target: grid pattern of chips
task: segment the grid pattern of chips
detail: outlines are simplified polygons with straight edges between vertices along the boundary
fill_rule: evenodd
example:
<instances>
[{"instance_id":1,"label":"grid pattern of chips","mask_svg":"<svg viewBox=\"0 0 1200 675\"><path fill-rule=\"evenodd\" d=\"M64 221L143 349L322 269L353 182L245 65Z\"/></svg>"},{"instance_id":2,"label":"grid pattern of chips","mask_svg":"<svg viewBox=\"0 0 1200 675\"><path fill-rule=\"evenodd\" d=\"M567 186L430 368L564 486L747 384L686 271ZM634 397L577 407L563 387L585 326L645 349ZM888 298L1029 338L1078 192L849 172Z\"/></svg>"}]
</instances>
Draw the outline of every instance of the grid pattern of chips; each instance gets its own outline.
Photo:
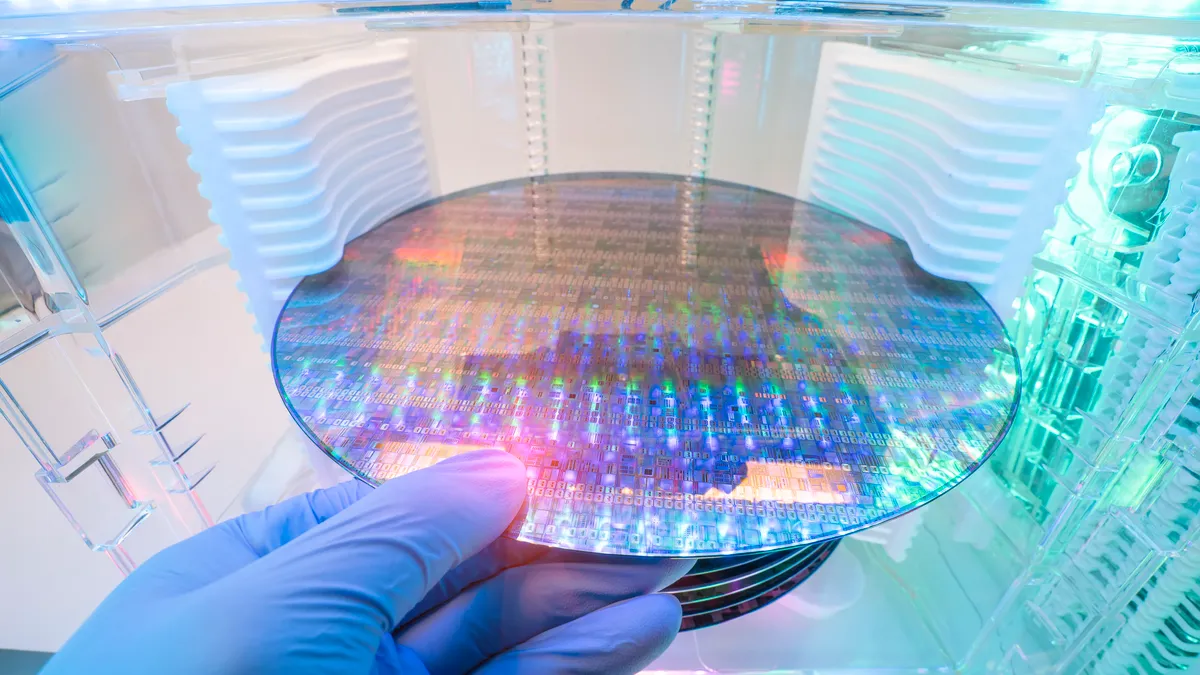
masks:
<instances>
[{"instance_id":1,"label":"grid pattern of chips","mask_svg":"<svg viewBox=\"0 0 1200 675\"><path fill-rule=\"evenodd\" d=\"M525 461L529 477L527 510L509 533L518 539L572 549L636 555L705 556L772 550L839 537L927 503L975 470L1007 430L1017 399L1017 362L1000 320L969 285L937 279L917 268L902 241L815 206L750 188L657 176L555 176L543 182L497 184L455 195L395 217L350 244L336 268L303 280L285 306L276 329L273 355L279 387L295 418L334 458L373 484L472 449L500 446Z\"/></svg>"}]
</instances>

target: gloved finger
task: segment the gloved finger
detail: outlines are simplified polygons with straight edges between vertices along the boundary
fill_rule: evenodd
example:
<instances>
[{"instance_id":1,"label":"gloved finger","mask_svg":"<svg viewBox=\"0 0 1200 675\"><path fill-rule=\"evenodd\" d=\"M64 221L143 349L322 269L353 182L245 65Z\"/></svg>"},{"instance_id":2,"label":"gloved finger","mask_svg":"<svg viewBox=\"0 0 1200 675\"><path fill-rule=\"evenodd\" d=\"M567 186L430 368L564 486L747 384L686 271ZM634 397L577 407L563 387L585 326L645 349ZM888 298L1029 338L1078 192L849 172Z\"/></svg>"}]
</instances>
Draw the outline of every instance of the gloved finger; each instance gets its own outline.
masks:
<instances>
[{"instance_id":1,"label":"gloved finger","mask_svg":"<svg viewBox=\"0 0 1200 675\"><path fill-rule=\"evenodd\" d=\"M503 570L521 565L554 562L595 562L598 558L597 554L561 549L504 538L499 538L479 553L446 574L442 579L400 622L401 630L410 622L442 604L472 584L491 578Z\"/></svg>"},{"instance_id":2,"label":"gloved finger","mask_svg":"<svg viewBox=\"0 0 1200 675\"><path fill-rule=\"evenodd\" d=\"M494 657L474 671L474 675L513 675L551 673L571 673L575 675L614 675L639 672L665 651L678 632L682 614L678 601L672 595L654 594L632 599L606 607L539 635Z\"/></svg>"},{"instance_id":3,"label":"gloved finger","mask_svg":"<svg viewBox=\"0 0 1200 675\"><path fill-rule=\"evenodd\" d=\"M400 622L401 629L410 622L442 604L472 584L491 578L503 570L521 565L551 562L589 562L597 560L596 554L561 549L504 538L499 538L479 553L446 574L442 579Z\"/></svg>"},{"instance_id":4,"label":"gloved finger","mask_svg":"<svg viewBox=\"0 0 1200 675\"><path fill-rule=\"evenodd\" d=\"M216 529L228 529L239 537L256 556L261 557L290 542L314 527L324 522L372 492L373 488L358 480L350 480L332 487L297 496L257 512L250 513L218 525Z\"/></svg>"},{"instance_id":5,"label":"gloved finger","mask_svg":"<svg viewBox=\"0 0 1200 675\"><path fill-rule=\"evenodd\" d=\"M398 645L392 640L385 639L381 641L370 671L370 675L431 675L417 655L410 650Z\"/></svg>"},{"instance_id":6,"label":"gloved finger","mask_svg":"<svg viewBox=\"0 0 1200 675\"><path fill-rule=\"evenodd\" d=\"M468 589L442 606L407 626L397 636L397 643L414 651L430 671L438 673L465 673L491 657L549 630L613 603L660 590L684 575L693 562L684 560L624 559L617 561L600 560L584 562L556 563L535 563L509 569L482 583Z\"/></svg>"},{"instance_id":7,"label":"gloved finger","mask_svg":"<svg viewBox=\"0 0 1200 675\"><path fill-rule=\"evenodd\" d=\"M444 575L438 582L408 613L400 622L401 627L459 594L464 589L475 583L491 578L503 570L541 560L553 549L502 537L489 544L485 549L465 561Z\"/></svg>"},{"instance_id":8,"label":"gloved finger","mask_svg":"<svg viewBox=\"0 0 1200 675\"><path fill-rule=\"evenodd\" d=\"M250 614L288 617L288 621L305 623L291 632L315 630L313 644L293 647L329 650L363 648L364 653L374 653L380 642L446 572L485 547L505 530L525 500L525 466L516 458L501 451L487 450L463 454L418 472L393 479L314 528L231 575L208 586L204 591L241 599L243 608L258 605L269 610ZM270 626L261 626L260 632L270 634Z\"/></svg>"},{"instance_id":9,"label":"gloved finger","mask_svg":"<svg viewBox=\"0 0 1200 675\"><path fill-rule=\"evenodd\" d=\"M131 585L137 592L162 597L191 591L204 586L233 572L287 543L333 516L371 491L371 487L357 480L351 480L334 486L294 497L260 511L247 514L217 525L159 552L136 571L137 583Z\"/></svg>"}]
</instances>

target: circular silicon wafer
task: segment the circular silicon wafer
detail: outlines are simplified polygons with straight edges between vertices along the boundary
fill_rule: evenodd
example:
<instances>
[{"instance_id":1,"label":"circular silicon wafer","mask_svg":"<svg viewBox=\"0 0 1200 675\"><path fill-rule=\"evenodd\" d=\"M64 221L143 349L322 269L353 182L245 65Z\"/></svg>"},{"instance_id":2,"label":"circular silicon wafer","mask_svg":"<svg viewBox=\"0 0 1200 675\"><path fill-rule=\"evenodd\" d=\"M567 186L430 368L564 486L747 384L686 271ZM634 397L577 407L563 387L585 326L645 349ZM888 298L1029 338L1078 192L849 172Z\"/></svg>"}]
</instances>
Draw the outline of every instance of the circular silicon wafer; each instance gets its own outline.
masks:
<instances>
[{"instance_id":1,"label":"circular silicon wafer","mask_svg":"<svg viewBox=\"0 0 1200 675\"><path fill-rule=\"evenodd\" d=\"M766 569L777 567L802 556L808 547L799 548L765 554L760 558L712 572L696 572L695 568L667 589L682 600L696 593L703 595L705 591L716 589L759 573Z\"/></svg>"},{"instance_id":2,"label":"circular silicon wafer","mask_svg":"<svg viewBox=\"0 0 1200 675\"><path fill-rule=\"evenodd\" d=\"M856 221L783 196L732 184L694 182L678 177L624 174L551 177L540 183L500 183L452 195L403 213L348 244L335 268L302 280L282 309L271 350L280 391L298 425L332 457L372 485L476 448L503 447L529 466L528 509L508 533L516 539L563 548L626 555L703 558L768 552L834 539L914 509L956 485L979 466L1007 430L1017 399L1016 359L998 317L970 285L936 278L917 267L905 243Z\"/></svg>"},{"instance_id":3,"label":"circular silicon wafer","mask_svg":"<svg viewBox=\"0 0 1200 675\"><path fill-rule=\"evenodd\" d=\"M766 553L740 554L734 554L715 557L697 559L689 575L695 575L721 572L726 569L750 563L774 555L779 555L783 551L775 551Z\"/></svg>"},{"instance_id":4,"label":"circular silicon wafer","mask_svg":"<svg viewBox=\"0 0 1200 675\"><path fill-rule=\"evenodd\" d=\"M772 584L764 584L735 595L728 595L710 602L694 603L684 606L684 612L681 624L681 631L687 631L710 626L728 621L750 613L768 605L796 588L814 574L827 560L839 542L837 540L816 545L815 553L806 563L789 569L778 575Z\"/></svg>"},{"instance_id":5,"label":"circular silicon wafer","mask_svg":"<svg viewBox=\"0 0 1200 675\"><path fill-rule=\"evenodd\" d=\"M673 593L684 607L685 614L693 606L700 606L721 599L757 589L766 590L778 583L788 576L789 571L801 568L810 562L820 551L821 543L799 548L780 560L753 570L744 572L724 582L692 592L682 591Z\"/></svg>"}]
</instances>

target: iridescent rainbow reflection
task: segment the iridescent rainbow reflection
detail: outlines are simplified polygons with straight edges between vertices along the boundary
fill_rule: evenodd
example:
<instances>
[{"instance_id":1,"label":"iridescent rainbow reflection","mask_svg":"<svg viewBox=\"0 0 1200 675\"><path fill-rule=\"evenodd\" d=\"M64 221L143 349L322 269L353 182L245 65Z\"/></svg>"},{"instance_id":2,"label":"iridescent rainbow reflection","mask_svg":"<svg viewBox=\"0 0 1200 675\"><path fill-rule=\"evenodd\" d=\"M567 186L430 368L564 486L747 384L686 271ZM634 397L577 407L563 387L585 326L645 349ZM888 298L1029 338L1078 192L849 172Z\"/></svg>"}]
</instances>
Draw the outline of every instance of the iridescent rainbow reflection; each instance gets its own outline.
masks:
<instances>
[{"instance_id":1,"label":"iridescent rainbow reflection","mask_svg":"<svg viewBox=\"0 0 1200 675\"><path fill-rule=\"evenodd\" d=\"M522 540L566 548L622 554L683 556L762 551L838 537L907 511L945 492L976 469L1007 429L1017 402L1016 360L999 319L969 285L934 278L916 267L904 243L856 222L781 196L727 184L691 184L671 176L554 177L539 185L511 183L478 188L400 215L348 245L343 261L327 273L306 278L288 301L276 330L273 354L280 390L300 425L337 460L373 484L475 448L499 446L524 459L529 471L528 509L509 534Z\"/></svg>"}]
</instances>

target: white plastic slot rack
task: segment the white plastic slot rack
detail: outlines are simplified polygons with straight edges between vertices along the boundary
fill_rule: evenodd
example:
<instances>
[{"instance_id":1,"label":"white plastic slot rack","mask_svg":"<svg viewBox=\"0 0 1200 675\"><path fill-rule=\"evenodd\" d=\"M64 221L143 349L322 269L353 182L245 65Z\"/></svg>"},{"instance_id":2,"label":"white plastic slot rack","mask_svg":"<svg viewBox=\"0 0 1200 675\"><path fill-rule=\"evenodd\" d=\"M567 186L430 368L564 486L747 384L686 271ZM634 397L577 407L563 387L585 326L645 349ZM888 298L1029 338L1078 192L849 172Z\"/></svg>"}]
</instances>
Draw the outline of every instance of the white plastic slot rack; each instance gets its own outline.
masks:
<instances>
[{"instance_id":1,"label":"white plastic slot rack","mask_svg":"<svg viewBox=\"0 0 1200 675\"><path fill-rule=\"evenodd\" d=\"M1055 222L1055 206L1065 199L1068 180L1079 171L1075 156L1089 144L1090 127L1104 111L1100 95L1083 88L1011 74L991 75L968 66L843 43L823 45L798 192L800 198L826 206L905 239L917 263L934 275L974 283L993 307L1006 314L1035 253L1042 248L1042 233Z\"/></svg>"},{"instance_id":2,"label":"white plastic slot rack","mask_svg":"<svg viewBox=\"0 0 1200 675\"><path fill-rule=\"evenodd\" d=\"M289 294L304 276L325 271L340 261L345 243L385 219L431 196L430 180L407 48L401 41L327 54L277 69L170 84L166 89L167 107L179 120L178 136L190 147L189 164L200 176L199 192L211 202L210 219L222 228L222 241L231 250L231 266L238 271L259 331L268 336Z\"/></svg>"}]
</instances>

